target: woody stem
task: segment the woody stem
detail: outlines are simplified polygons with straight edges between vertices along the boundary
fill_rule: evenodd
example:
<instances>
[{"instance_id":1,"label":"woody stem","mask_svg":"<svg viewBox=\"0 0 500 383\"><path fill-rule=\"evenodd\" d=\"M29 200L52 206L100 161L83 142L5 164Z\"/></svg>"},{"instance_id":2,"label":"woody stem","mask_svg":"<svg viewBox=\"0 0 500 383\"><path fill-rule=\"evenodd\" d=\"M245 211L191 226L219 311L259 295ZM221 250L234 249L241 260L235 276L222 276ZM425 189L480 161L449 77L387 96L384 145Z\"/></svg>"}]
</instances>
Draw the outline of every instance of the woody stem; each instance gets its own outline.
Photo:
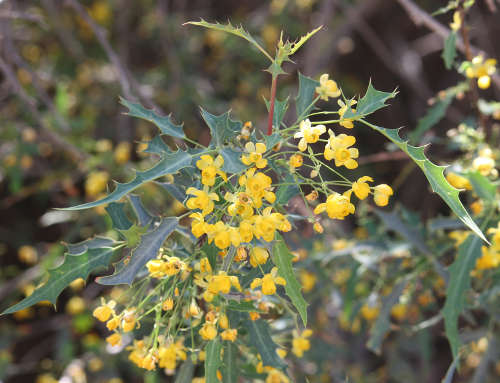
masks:
<instances>
[{"instance_id":1,"label":"woody stem","mask_svg":"<svg viewBox=\"0 0 500 383\"><path fill-rule=\"evenodd\" d=\"M273 122L274 109L276 94L277 79L277 75L272 74L272 78L271 93L269 110L268 125L267 134L268 136L272 134Z\"/></svg>"}]
</instances>

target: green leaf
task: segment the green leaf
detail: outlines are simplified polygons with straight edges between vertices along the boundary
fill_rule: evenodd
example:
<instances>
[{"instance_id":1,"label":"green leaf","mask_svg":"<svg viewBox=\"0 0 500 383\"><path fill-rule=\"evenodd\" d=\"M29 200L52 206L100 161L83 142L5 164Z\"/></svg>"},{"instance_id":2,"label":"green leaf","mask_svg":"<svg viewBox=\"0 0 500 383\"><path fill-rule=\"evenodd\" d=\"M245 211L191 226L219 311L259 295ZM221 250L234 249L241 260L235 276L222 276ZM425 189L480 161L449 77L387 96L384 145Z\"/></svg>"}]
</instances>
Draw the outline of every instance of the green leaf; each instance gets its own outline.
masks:
<instances>
[{"instance_id":1,"label":"green leaf","mask_svg":"<svg viewBox=\"0 0 500 383\"><path fill-rule=\"evenodd\" d=\"M104 285L129 284L132 284L136 275L144 266L148 261L157 257L159 250L167 238L177 227L179 220L175 217L171 217L169 218L164 218L157 228L149 232L141 237L139 245L133 250L128 262L121 263L123 266L112 275L98 278L97 282Z\"/></svg>"},{"instance_id":2,"label":"green leaf","mask_svg":"<svg viewBox=\"0 0 500 383\"><path fill-rule=\"evenodd\" d=\"M283 179L283 183L289 184L294 183L292 185L280 185L276 192L276 203L281 204L287 204L291 198L300 193L299 185L293 182L297 181L292 174L287 174Z\"/></svg>"},{"instance_id":3,"label":"green leaf","mask_svg":"<svg viewBox=\"0 0 500 383\"><path fill-rule=\"evenodd\" d=\"M344 113L343 118L358 119L373 113L378 110L387 106L386 101L393 98L397 95L397 91L389 92L385 92L377 90L373 87L370 80L367 90L365 94L357 103L355 107L356 111L354 113L352 108L347 108L346 112Z\"/></svg>"},{"instance_id":4,"label":"green leaf","mask_svg":"<svg viewBox=\"0 0 500 383\"><path fill-rule=\"evenodd\" d=\"M382 299L382 306L379 314L370 332L370 337L366 346L380 356L380 349L383 341L390 328L390 317L392 308L399 300L399 298L407 284L409 280L405 279L400 282L393 288L391 293L386 297Z\"/></svg>"},{"instance_id":5,"label":"green leaf","mask_svg":"<svg viewBox=\"0 0 500 383\"><path fill-rule=\"evenodd\" d=\"M147 146L145 150L142 151L145 153L153 154L157 154L161 155L166 153L170 153L172 152L170 148L168 146L163 140L160 135L156 135L152 140L146 142Z\"/></svg>"},{"instance_id":6,"label":"green leaf","mask_svg":"<svg viewBox=\"0 0 500 383\"><path fill-rule=\"evenodd\" d=\"M138 171L134 179L127 183L116 183L116 187L114 191L100 200L75 206L66 208L62 208L58 210L79 210L86 209L117 201L121 198L139 187L145 183L169 174L172 174L182 169L191 165L191 156L183 151L179 150L170 154L164 155L162 159L153 167L145 171Z\"/></svg>"},{"instance_id":7,"label":"green leaf","mask_svg":"<svg viewBox=\"0 0 500 383\"><path fill-rule=\"evenodd\" d=\"M286 283L285 288L286 293L298 311L305 327L307 324L307 303L302 296L300 283L296 279L292 266L292 261L293 257L280 234L276 234L278 238L273 247L272 258L274 263L278 268L278 274L285 279Z\"/></svg>"},{"instance_id":8,"label":"green leaf","mask_svg":"<svg viewBox=\"0 0 500 383\"><path fill-rule=\"evenodd\" d=\"M288 96L285 100L281 101L276 98L275 101L274 111L273 118L273 130L279 129L286 113L288 109L289 103L288 105L289 98ZM264 98L266 106L266 107L268 111L270 106L268 100ZM268 146L268 150L269 149L273 148Z\"/></svg>"},{"instance_id":9,"label":"green leaf","mask_svg":"<svg viewBox=\"0 0 500 383\"><path fill-rule=\"evenodd\" d=\"M465 176L470 182L474 190L481 200L485 201L485 202L490 204L495 202L496 191L497 187L486 177L482 175L476 171L469 171Z\"/></svg>"},{"instance_id":10,"label":"green leaf","mask_svg":"<svg viewBox=\"0 0 500 383\"><path fill-rule=\"evenodd\" d=\"M242 151L237 151L227 147L225 147L220 150L220 154L221 154L224 160L224 164L223 165L222 170L229 173L239 173L244 171L247 167L241 161Z\"/></svg>"},{"instance_id":11,"label":"green leaf","mask_svg":"<svg viewBox=\"0 0 500 383\"><path fill-rule=\"evenodd\" d=\"M233 300L230 300L226 307L226 309L234 311L243 312L258 312L259 310L254 305L252 301L247 301L237 302Z\"/></svg>"},{"instance_id":12,"label":"green leaf","mask_svg":"<svg viewBox=\"0 0 500 383\"><path fill-rule=\"evenodd\" d=\"M148 226L142 226L133 225L128 229L119 231L126 240L127 246L128 248L132 248L136 247L139 242L140 242L141 236L145 234L148 230Z\"/></svg>"},{"instance_id":13,"label":"green leaf","mask_svg":"<svg viewBox=\"0 0 500 383\"><path fill-rule=\"evenodd\" d=\"M159 128L162 134L168 135L182 139L186 137L183 131L183 125L177 125L173 123L170 116L161 116L152 110L147 109L138 103L132 102L120 97L120 102L129 109L128 115L146 120L151 122Z\"/></svg>"},{"instance_id":14,"label":"green leaf","mask_svg":"<svg viewBox=\"0 0 500 383\"><path fill-rule=\"evenodd\" d=\"M305 76L298 72L299 82L299 87L298 94L296 98L296 107L297 119L300 120L304 119L309 113L312 109L314 105L312 105L314 99L315 89L319 84L319 82L309 77Z\"/></svg>"},{"instance_id":15,"label":"green leaf","mask_svg":"<svg viewBox=\"0 0 500 383\"><path fill-rule=\"evenodd\" d=\"M147 226L153 220L153 216L148 212L142 203L141 199L138 195L130 194L129 193L128 197L130 201L137 218L139 226Z\"/></svg>"},{"instance_id":16,"label":"green leaf","mask_svg":"<svg viewBox=\"0 0 500 383\"><path fill-rule=\"evenodd\" d=\"M268 323L261 319L254 321L247 319L244 326L248 329L250 337L250 343L256 348L262 359L264 366L270 366L283 370L286 366L286 365L276 352L278 347L271 337Z\"/></svg>"},{"instance_id":17,"label":"green leaf","mask_svg":"<svg viewBox=\"0 0 500 383\"><path fill-rule=\"evenodd\" d=\"M451 69L452 67L457 54L456 53L456 41L457 35L455 31L451 31L445 40L444 43L444 47L441 58L442 57L444 61L446 69Z\"/></svg>"},{"instance_id":18,"label":"green leaf","mask_svg":"<svg viewBox=\"0 0 500 383\"><path fill-rule=\"evenodd\" d=\"M183 363L175 375L175 382L173 383L191 383L194 375L194 369L195 367L190 357L188 357Z\"/></svg>"},{"instance_id":19,"label":"green leaf","mask_svg":"<svg viewBox=\"0 0 500 383\"><path fill-rule=\"evenodd\" d=\"M458 93L466 91L468 88L468 82L462 82L455 86L445 90L445 98L440 98L438 97L436 102L428 110L425 116L418 121L416 129L410 133L410 140L416 142L420 141L421 136L435 125L444 117L449 106Z\"/></svg>"},{"instance_id":20,"label":"green leaf","mask_svg":"<svg viewBox=\"0 0 500 383\"><path fill-rule=\"evenodd\" d=\"M114 229L119 230L127 230L133 225L128 218L123 208L127 204L123 203L111 202L105 209L109 215L112 221L112 225Z\"/></svg>"},{"instance_id":21,"label":"green leaf","mask_svg":"<svg viewBox=\"0 0 500 383\"><path fill-rule=\"evenodd\" d=\"M105 237L95 236L95 237L88 239L78 243L72 244L63 243L68 249L67 253L71 255L76 255L80 254L84 252L88 249L94 249L106 247L106 248L113 247L116 243L113 239Z\"/></svg>"},{"instance_id":22,"label":"green leaf","mask_svg":"<svg viewBox=\"0 0 500 383\"><path fill-rule=\"evenodd\" d=\"M177 199L181 203L185 201L187 197L186 192L187 188L191 186L199 188L201 184L197 181L193 181L193 175L190 174L189 170L192 170L192 168L181 169L177 174L174 175L174 179L172 183L167 183L155 182L159 185L170 194L173 198Z\"/></svg>"},{"instance_id":23,"label":"green leaf","mask_svg":"<svg viewBox=\"0 0 500 383\"><path fill-rule=\"evenodd\" d=\"M213 242L209 244L207 241L202 247L201 249L202 251L208 259L212 269L216 268L217 257L219 250L215 245Z\"/></svg>"},{"instance_id":24,"label":"green leaf","mask_svg":"<svg viewBox=\"0 0 500 383\"><path fill-rule=\"evenodd\" d=\"M4 311L1 315L9 314L23 309L33 305L41 301L49 301L55 305L59 295L70 283L79 278L87 279L90 273L99 268L104 268L108 266L116 249L117 248L88 248L83 252L79 254L66 254L63 263L58 267L49 271L47 281L40 287L35 290L31 295Z\"/></svg>"},{"instance_id":25,"label":"green leaf","mask_svg":"<svg viewBox=\"0 0 500 383\"><path fill-rule=\"evenodd\" d=\"M444 176L443 172L446 166L439 166L432 163L425 155L424 150L424 146L417 147L409 145L407 141L403 141L399 135L399 129L387 129L373 125L361 119L361 122L382 134L394 143L402 150L409 155L412 160L420 167L430 184L433 191L439 195L459 218L461 221L482 239L486 242L488 242L484 235L476 224L472 219L467 211L462 204L459 198L459 190L450 185Z\"/></svg>"},{"instance_id":26,"label":"green leaf","mask_svg":"<svg viewBox=\"0 0 500 383\"><path fill-rule=\"evenodd\" d=\"M465 241L460 245L457 258L449 268L450 280L447 288L445 305L442 311L444 318L446 335L450 344L453 356L457 356L460 343L458 328L458 318L464 307L466 298L466 293L470 286L470 273L474 268L476 264L476 260L481 256L481 247L483 244L478 236L469 235Z\"/></svg>"},{"instance_id":27,"label":"green leaf","mask_svg":"<svg viewBox=\"0 0 500 383\"><path fill-rule=\"evenodd\" d=\"M238 349L236 345L232 342L228 341L223 341L223 347L224 351L222 371L223 383L233 383L238 381L238 369L236 363L236 358Z\"/></svg>"},{"instance_id":28,"label":"green leaf","mask_svg":"<svg viewBox=\"0 0 500 383\"><path fill-rule=\"evenodd\" d=\"M198 22L191 21L184 24L189 24L203 27L223 32L232 34L242 38L249 42L253 45L260 51L261 51L272 63L273 59L266 50L261 47L257 42L242 26L236 27L229 22L227 24L213 23L206 22L206 21L202 19Z\"/></svg>"},{"instance_id":29,"label":"green leaf","mask_svg":"<svg viewBox=\"0 0 500 383\"><path fill-rule=\"evenodd\" d=\"M216 147L220 148L231 139L240 133L242 127L242 123L238 121L234 121L230 119L230 111L220 115L213 115L206 111L202 107L201 110L202 117L208 126L210 130L212 138L211 144L215 145Z\"/></svg>"},{"instance_id":30,"label":"green leaf","mask_svg":"<svg viewBox=\"0 0 500 383\"><path fill-rule=\"evenodd\" d=\"M270 150L277 144L281 141L281 135L278 133L273 133L273 134L264 136L264 139L266 146L267 149Z\"/></svg>"},{"instance_id":31,"label":"green leaf","mask_svg":"<svg viewBox=\"0 0 500 383\"><path fill-rule=\"evenodd\" d=\"M205 365L205 378L207 383L219 383L217 376L217 371L221 364L221 352L222 346L221 342L217 336L216 338L208 342L205 349L206 353L204 367Z\"/></svg>"},{"instance_id":32,"label":"green leaf","mask_svg":"<svg viewBox=\"0 0 500 383\"><path fill-rule=\"evenodd\" d=\"M324 27L323 26L319 26L305 35L301 37L298 41L292 44L291 50L289 54L290 56L294 54L297 50L315 34L320 30Z\"/></svg>"}]
</instances>

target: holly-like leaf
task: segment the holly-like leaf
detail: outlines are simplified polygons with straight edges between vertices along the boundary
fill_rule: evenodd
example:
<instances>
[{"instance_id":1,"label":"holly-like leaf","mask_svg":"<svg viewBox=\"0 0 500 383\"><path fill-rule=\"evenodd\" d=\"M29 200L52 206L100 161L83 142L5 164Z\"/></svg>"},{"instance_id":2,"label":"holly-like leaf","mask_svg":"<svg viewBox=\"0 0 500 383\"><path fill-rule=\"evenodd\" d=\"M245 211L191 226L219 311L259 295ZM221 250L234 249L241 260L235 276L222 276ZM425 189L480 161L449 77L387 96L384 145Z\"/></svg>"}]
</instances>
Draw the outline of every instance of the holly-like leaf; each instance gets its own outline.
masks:
<instances>
[{"instance_id":1,"label":"holly-like leaf","mask_svg":"<svg viewBox=\"0 0 500 383\"><path fill-rule=\"evenodd\" d=\"M191 186L199 189L201 184L198 180L196 181L193 180L193 174L189 171L193 168L187 168L183 169L174 175L174 179L172 183L167 183L155 182L159 185L169 193L173 197L181 203L185 201L187 197L186 192L187 188Z\"/></svg>"},{"instance_id":2,"label":"holly-like leaf","mask_svg":"<svg viewBox=\"0 0 500 383\"><path fill-rule=\"evenodd\" d=\"M125 203L111 202L105 209L109 215L112 221L112 225L114 229L119 230L128 230L132 226L132 222L128 218L124 210Z\"/></svg>"},{"instance_id":3,"label":"holly-like leaf","mask_svg":"<svg viewBox=\"0 0 500 383\"><path fill-rule=\"evenodd\" d=\"M370 337L367 343L368 348L378 354L380 354L380 349L383 341L390 328L390 316L392 307L399 301L399 298L407 284L409 280L405 279L395 286L390 294L382 300L382 307L375 323L370 332Z\"/></svg>"},{"instance_id":4,"label":"holly-like leaf","mask_svg":"<svg viewBox=\"0 0 500 383\"><path fill-rule=\"evenodd\" d=\"M244 171L248 167L241 162L242 152L226 147L225 147L220 150L220 153L224 159L224 163L222 167L222 170L229 173L239 173Z\"/></svg>"},{"instance_id":5,"label":"holly-like leaf","mask_svg":"<svg viewBox=\"0 0 500 383\"><path fill-rule=\"evenodd\" d=\"M230 115L230 111L217 116L209 113L200 107L202 116L209 128L212 136L211 145L221 148L225 143L237 135L241 132L242 124L241 122L231 120Z\"/></svg>"},{"instance_id":6,"label":"holly-like leaf","mask_svg":"<svg viewBox=\"0 0 500 383\"><path fill-rule=\"evenodd\" d=\"M457 54L456 53L456 41L457 35L455 31L452 31L445 40L444 43L444 47L441 58L442 57L444 61L446 69L451 69L452 67Z\"/></svg>"},{"instance_id":7,"label":"holly-like leaf","mask_svg":"<svg viewBox=\"0 0 500 383\"><path fill-rule=\"evenodd\" d=\"M393 98L397 95L397 91L389 92L385 92L377 90L373 87L370 81L366 92L364 96L359 100L355 106L355 111L351 108L347 108L346 112L344 113L343 118L358 119L373 113L378 110L387 106L386 101Z\"/></svg>"},{"instance_id":8,"label":"holly-like leaf","mask_svg":"<svg viewBox=\"0 0 500 383\"><path fill-rule=\"evenodd\" d=\"M277 235L277 239L273 247L272 258L274 263L278 268L278 274L285 279L286 283L285 288L286 293L298 311L305 327L307 325L307 303L303 297L301 291L301 286L295 276L292 266L292 262L293 256L290 252L283 239L278 233Z\"/></svg>"},{"instance_id":9,"label":"holly-like leaf","mask_svg":"<svg viewBox=\"0 0 500 383\"><path fill-rule=\"evenodd\" d=\"M144 153L155 154L157 154L162 155L167 153L171 153L172 151L163 140L160 135L156 135L152 140L145 142L147 145L146 149L143 150Z\"/></svg>"},{"instance_id":10,"label":"holly-like leaf","mask_svg":"<svg viewBox=\"0 0 500 383\"><path fill-rule=\"evenodd\" d=\"M133 248L137 246L140 241L142 235L143 235L148 231L148 227L144 226L132 225L131 227L125 230L119 230L119 231L125 239L128 248Z\"/></svg>"},{"instance_id":11,"label":"holly-like leaf","mask_svg":"<svg viewBox=\"0 0 500 383\"><path fill-rule=\"evenodd\" d=\"M399 135L399 129L386 129L369 123L363 120L361 122L382 134L390 140L406 153L420 167L430 184L433 191L439 195L459 218L461 221L482 239L486 242L488 242L481 230L472 219L467 211L462 204L459 198L459 190L450 185L444 176L443 172L446 166L439 166L432 163L425 155L424 150L424 146L417 147L409 145L407 141L402 140Z\"/></svg>"},{"instance_id":12,"label":"holly-like leaf","mask_svg":"<svg viewBox=\"0 0 500 383\"><path fill-rule=\"evenodd\" d=\"M265 49L261 47L258 43L241 25L238 27L233 26L229 21L227 24L214 23L210 23L202 19L198 22L191 21L184 24L189 24L203 27L223 32L232 34L244 39L249 42L253 45L260 51L271 61L273 61L273 59Z\"/></svg>"},{"instance_id":13,"label":"holly-like leaf","mask_svg":"<svg viewBox=\"0 0 500 383\"><path fill-rule=\"evenodd\" d=\"M217 336L216 338L208 342L205 349L205 364L204 362L205 370L205 378L207 383L219 383L217 376L217 371L221 364L221 354L222 344L219 338Z\"/></svg>"},{"instance_id":14,"label":"holly-like leaf","mask_svg":"<svg viewBox=\"0 0 500 383\"><path fill-rule=\"evenodd\" d=\"M223 341L223 360L222 371L223 383L233 383L238 381L238 369L236 363L236 358L238 350L237 346L233 342L227 341Z\"/></svg>"},{"instance_id":15,"label":"holly-like leaf","mask_svg":"<svg viewBox=\"0 0 500 383\"><path fill-rule=\"evenodd\" d=\"M283 182L287 185L280 185L276 192L276 200L278 204L287 204L291 198L300 193L300 189L295 179L292 174L288 174L283 178Z\"/></svg>"},{"instance_id":16,"label":"holly-like leaf","mask_svg":"<svg viewBox=\"0 0 500 383\"><path fill-rule=\"evenodd\" d=\"M302 120L307 116L314 106L312 105L314 98L315 88L319 86L319 82L309 77L305 76L298 72L299 82L299 87L298 94L296 98L296 106L297 120Z\"/></svg>"},{"instance_id":17,"label":"holly-like leaf","mask_svg":"<svg viewBox=\"0 0 500 383\"><path fill-rule=\"evenodd\" d=\"M138 224L143 227L148 225L153 220L153 216L148 212L142 203L141 199L138 195L130 194L129 193L128 197L138 220Z\"/></svg>"},{"instance_id":18,"label":"holly-like leaf","mask_svg":"<svg viewBox=\"0 0 500 383\"><path fill-rule=\"evenodd\" d=\"M447 287L445 304L442 311L444 318L446 335L450 344L454 358L458 353L460 343L458 327L458 318L464 307L466 298L466 293L470 286L470 273L474 268L477 260L481 255L481 247L483 244L480 238L476 236L469 235L465 241L460 246L458 252L458 256L454 262L449 268L450 279Z\"/></svg>"},{"instance_id":19,"label":"holly-like leaf","mask_svg":"<svg viewBox=\"0 0 500 383\"><path fill-rule=\"evenodd\" d=\"M72 244L63 243L68 249L67 253L71 255L76 255L80 254L84 252L88 249L107 248L112 247L117 243L113 239L105 237L95 236L95 237L88 239L78 243Z\"/></svg>"},{"instance_id":20,"label":"holly-like leaf","mask_svg":"<svg viewBox=\"0 0 500 383\"><path fill-rule=\"evenodd\" d=\"M145 183L169 174L172 174L182 169L191 165L191 156L184 151L178 150L179 151L164 155L162 159L153 167L145 171L138 171L134 179L127 183L116 183L116 187L115 190L105 197L96 201L75 206L66 208L62 208L59 210L79 210L86 209L117 201L121 198L139 187Z\"/></svg>"},{"instance_id":21,"label":"holly-like leaf","mask_svg":"<svg viewBox=\"0 0 500 383\"><path fill-rule=\"evenodd\" d=\"M315 34L320 30L321 30L323 26L319 26L305 35L300 38L297 42L292 43L291 49L289 54L290 56L297 52L300 47L306 42Z\"/></svg>"},{"instance_id":22,"label":"holly-like leaf","mask_svg":"<svg viewBox=\"0 0 500 383\"><path fill-rule=\"evenodd\" d=\"M132 102L120 97L120 102L130 110L126 114L131 116L140 118L151 122L159 128L162 134L168 135L182 139L186 136L183 131L183 125L177 125L173 123L170 116L161 116L152 110L147 109L138 103Z\"/></svg>"},{"instance_id":23,"label":"holly-like leaf","mask_svg":"<svg viewBox=\"0 0 500 383\"><path fill-rule=\"evenodd\" d=\"M245 322L245 326L249 332L250 343L256 348L262 359L263 365L274 367L280 369L284 369L286 365L276 352L278 346L272 339L270 332L268 323L261 319L253 321L248 318Z\"/></svg>"},{"instance_id":24,"label":"holly-like leaf","mask_svg":"<svg viewBox=\"0 0 500 383\"><path fill-rule=\"evenodd\" d=\"M124 262L120 263L121 267L112 276L101 277L97 279L97 282L104 285L131 284L139 271L145 266L148 261L157 257L159 250L167 238L177 227L179 221L177 217L164 218L159 226L153 230L143 235L140 239L139 245L133 250L128 262Z\"/></svg>"},{"instance_id":25,"label":"holly-like leaf","mask_svg":"<svg viewBox=\"0 0 500 383\"><path fill-rule=\"evenodd\" d=\"M5 310L2 315L15 312L31 306L41 301L49 301L55 305L59 295L70 283L79 278L87 279L90 273L100 268L104 268L108 266L117 248L105 247L101 248L86 248L81 254L66 254L63 263L58 267L49 271L47 281L30 295L18 303Z\"/></svg>"}]
</instances>

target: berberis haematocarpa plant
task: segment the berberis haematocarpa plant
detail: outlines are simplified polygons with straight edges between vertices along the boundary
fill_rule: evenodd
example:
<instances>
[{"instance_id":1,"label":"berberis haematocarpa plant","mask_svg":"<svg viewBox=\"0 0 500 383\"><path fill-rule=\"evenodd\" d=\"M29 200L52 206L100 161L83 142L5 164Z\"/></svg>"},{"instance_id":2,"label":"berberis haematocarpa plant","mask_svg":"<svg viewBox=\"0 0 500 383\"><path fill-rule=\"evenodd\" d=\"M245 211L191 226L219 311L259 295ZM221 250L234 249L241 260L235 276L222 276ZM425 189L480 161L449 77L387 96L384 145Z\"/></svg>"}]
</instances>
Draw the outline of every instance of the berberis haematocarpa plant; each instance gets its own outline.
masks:
<instances>
[{"instance_id":1,"label":"berberis haematocarpa plant","mask_svg":"<svg viewBox=\"0 0 500 383\"><path fill-rule=\"evenodd\" d=\"M286 233L292 231L297 220L308 220L319 234L323 231L322 219L341 220L356 212L356 201L371 198L377 206L386 206L393 192L389 185L376 182L369 174L353 180L348 172L358 167L355 129L369 128L384 135L408 155L422 170L433 188L465 224L479 236L484 237L460 202L457 190L445 180L442 167L433 164L425 156L423 147L413 147L399 137L398 131L383 128L366 121L369 115L385 106L397 93L377 91L370 83L364 96L358 99L346 97L337 83L324 73L317 81L299 73L294 122L288 125L283 122L291 99L276 100L278 77L285 74L282 67L320 27L294 42L279 40L273 59L244 28L202 21L187 23L233 34L246 40L270 61L271 95L266 103L269 112L267 128L261 130L232 119L229 112L217 115L201 109L201 116L210 129L211 141L208 148L185 136L182 125L128 100L121 100L129 115L149 121L159 127L159 135L149 142L145 151L161 158L152 168L138 172L129 183L117 183L112 192L103 199L66 209L79 210L105 205L117 234L115 238L95 237L70 246L63 264L49 272L48 278L34 293L3 313L13 313L45 299L55 304L59 293L74 280L87 277L94 270L107 266L120 255L112 275L98 278L97 282L106 285L129 284L128 298L120 304L103 298L93 315L111 331L106 340L113 346L126 346L130 361L147 370L162 368L172 375L182 361L182 373L192 374L196 364L204 363L205 382L235 382L238 376L264 379L268 382L288 382L286 357L288 348L297 358L310 348L311 330L307 329L307 305L292 266L296 260L287 245ZM131 193L142 185L155 181L190 210L178 217L153 216L146 210L138 196ZM287 215L287 203L293 196L301 196L308 216ZM162 140L169 135L177 146L175 151ZM133 208L135 218L132 222L127 214L128 204ZM279 331L271 324L279 320L286 324Z\"/></svg>"}]
</instances>

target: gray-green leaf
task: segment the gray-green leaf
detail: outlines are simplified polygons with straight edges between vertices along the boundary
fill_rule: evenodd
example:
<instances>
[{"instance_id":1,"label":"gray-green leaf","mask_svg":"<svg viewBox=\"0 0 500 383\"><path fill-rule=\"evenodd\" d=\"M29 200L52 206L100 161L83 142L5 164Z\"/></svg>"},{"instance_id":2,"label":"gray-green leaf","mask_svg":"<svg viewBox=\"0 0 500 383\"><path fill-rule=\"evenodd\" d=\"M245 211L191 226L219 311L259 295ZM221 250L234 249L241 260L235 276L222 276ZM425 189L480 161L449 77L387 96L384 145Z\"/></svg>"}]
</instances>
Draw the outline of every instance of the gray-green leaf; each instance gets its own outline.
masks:
<instances>
[{"instance_id":1,"label":"gray-green leaf","mask_svg":"<svg viewBox=\"0 0 500 383\"><path fill-rule=\"evenodd\" d=\"M370 80L367 90L365 94L357 103L355 107L355 113L352 108L347 108L346 112L344 113L343 118L358 119L373 113L378 110L387 106L386 101L393 98L397 95L397 91L389 92L385 92L377 90L373 87Z\"/></svg>"},{"instance_id":2,"label":"gray-green leaf","mask_svg":"<svg viewBox=\"0 0 500 383\"><path fill-rule=\"evenodd\" d=\"M301 120L307 116L313 107L312 103L314 99L315 89L320 84L317 81L298 72L299 82L299 87L298 94L296 98L296 107L297 119Z\"/></svg>"},{"instance_id":3,"label":"gray-green leaf","mask_svg":"<svg viewBox=\"0 0 500 383\"><path fill-rule=\"evenodd\" d=\"M221 148L225 143L237 135L241 132L242 124L241 122L231 120L230 115L230 111L217 116L209 113L200 107L202 116L204 120L208 126L210 130L212 138L211 145Z\"/></svg>"},{"instance_id":4,"label":"gray-green leaf","mask_svg":"<svg viewBox=\"0 0 500 383\"><path fill-rule=\"evenodd\" d=\"M453 64L456 57L456 38L457 36L455 31L452 31L448 36L445 41L444 44L444 48L442 53L442 57L444 61L446 69L451 69Z\"/></svg>"},{"instance_id":5,"label":"gray-green leaf","mask_svg":"<svg viewBox=\"0 0 500 383\"><path fill-rule=\"evenodd\" d=\"M221 350L222 346L221 342L217 336L216 338L208 342L205 349L206 353L204 367L205 365L205 378L207 383L219 383L217 376L217 371L221 363Z\"/></svg>"},{"instance_id":6,"label":"gray-green leaf","mask_svg":"<svg viewBox=\"0 0 500 383\"><path fill-rule=\"evenodd\" d=\"M261 319L254 321L247 319L245 323L250 335L250 342L257 350L261 356L264 365L282 369L286 368L286 365L276 352L278 347L271 337L268 323Z\"/></svg>"}]
</instances>

